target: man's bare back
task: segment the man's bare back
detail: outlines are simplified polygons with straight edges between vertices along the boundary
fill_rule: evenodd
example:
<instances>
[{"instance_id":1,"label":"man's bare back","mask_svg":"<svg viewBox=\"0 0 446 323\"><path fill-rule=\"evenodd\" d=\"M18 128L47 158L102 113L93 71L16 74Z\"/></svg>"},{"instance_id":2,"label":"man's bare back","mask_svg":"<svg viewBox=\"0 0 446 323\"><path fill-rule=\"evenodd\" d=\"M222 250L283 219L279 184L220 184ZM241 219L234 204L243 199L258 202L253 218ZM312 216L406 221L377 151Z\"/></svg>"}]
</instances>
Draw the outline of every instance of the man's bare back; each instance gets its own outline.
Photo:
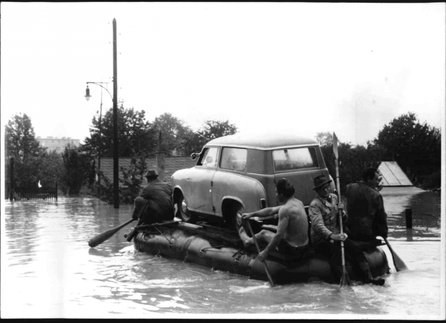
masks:
<instances>
[{"instance_id":1,"label":"man's bare back","mask_svg":"<svg viewBox=\"0 0 446 323\"><path fill-rule=\"evenodd\" d=\"M280 226L280 222L284 221L288 222L286 226L284 237L283 239L287 241L291 246L296 247L304 246L308 244L308 222L306 213L302 202L295 198L290 198L280 209L278 214L279 218L279 222L278 226Z\"/></svg>"}]
</instances>

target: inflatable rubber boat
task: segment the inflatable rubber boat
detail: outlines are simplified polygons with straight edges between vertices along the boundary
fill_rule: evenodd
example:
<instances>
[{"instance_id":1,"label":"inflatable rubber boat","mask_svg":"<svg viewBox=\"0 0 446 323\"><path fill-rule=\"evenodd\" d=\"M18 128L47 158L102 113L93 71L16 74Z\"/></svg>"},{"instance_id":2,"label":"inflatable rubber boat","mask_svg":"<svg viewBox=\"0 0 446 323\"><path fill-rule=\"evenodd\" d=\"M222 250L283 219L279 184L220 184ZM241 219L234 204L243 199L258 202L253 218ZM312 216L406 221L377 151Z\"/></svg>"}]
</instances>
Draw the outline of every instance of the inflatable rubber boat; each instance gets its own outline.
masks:
<instances>
[{"instance_id":1,"label":"inflatable rubber boat","mask_svg":"<svg viewBox=\"0 0 446 323\"><path fill-rule=\"evenodd\" d=\"M218 270L225 271L247 276L254 279L269 280L264 264L256 258L257 254L256 250L244 248L243 243L235 232L230 230L206 225L198 225L182 222L172 221L167 223L162 223L136 227L133 242L137 251L183 261L187 263L192 263ZM299 282L322 281L330 283L338 283L334 276L330 267L328 258L322 255L311 252L303 258L296 260L290 259L277 252L271 252L265 261L270 275L275 283L282 284ZM385 252L378 246L368 245L363 251L369 263L373 278L389 273L389 268ZM348 272L351 279L356 280L355 271L348 267Z\"/></svg>"}]
</instances>

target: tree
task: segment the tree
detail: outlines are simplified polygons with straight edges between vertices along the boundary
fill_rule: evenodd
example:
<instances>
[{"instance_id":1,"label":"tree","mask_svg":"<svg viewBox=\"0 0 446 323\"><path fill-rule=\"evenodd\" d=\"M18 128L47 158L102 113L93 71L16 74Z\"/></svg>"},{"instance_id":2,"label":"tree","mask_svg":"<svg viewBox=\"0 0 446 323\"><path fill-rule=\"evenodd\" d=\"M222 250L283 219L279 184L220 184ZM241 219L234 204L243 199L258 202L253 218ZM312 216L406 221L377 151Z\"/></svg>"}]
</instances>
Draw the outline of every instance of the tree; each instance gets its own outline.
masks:
<instances>
[{"instance_id":1,"label":"tree","mask_svg":"<svg viewBox=\"0 0 446 323\"><path fill-rule=\"evenodd\" d=\"M118 109L118 141L119 157L129 157L143 155L147 155L154 152L156 148L156 133L150 123L145 120L145 111L139 111L132 109L125 109L122 104ZM98 115L92 119L92 126L90 129L90 138L86 138L85 142L82 149L93 156L102 156L113 157L113 109L109 109L102 117L102 124L100 128Z\"/></svg>"},{"instance_id":2,"label":"tree","mask_svg":"<svg viewBox=\"0 0 446 323\"><path fill-rule=\"evenodd\" d=\"M426 124L421 124L414 113L409 112L408 114L404 114L399 117L394 119L379 132L377 137L373 142L383 148L385 152L383 157L386 160L396 161L405 172L411 174L411 178L414 184L422 184L424 178L440 171L441 167L441 133L439 129L430 126Z\"/></svg>"},{"instance_id":3,"label":"tree","mask_svg":"<svg viewBox=\"0 0 446 323\"><path fill-rule=\"evenodd\" d=\"M318 142L320 146L332 145L333 143L333 137L331 132L318 132L315 138L317 142Z\"/></svg>"},{"instance_id":4,"label":"tree","mask_svg":"<svg viewBox=\"0 0 446 323\"><path fill-rule=\"evenodd\" d=\"M121 167L121 171L123 176L123 182L127 187L128 193L121 198L121 202L126 203L133 203L134 199L139 196L142 185L144 181L144 175L148 168L146 164L146 157L141 157L137 158L133 157L128 168Z\"/></svg>"},{"instance_id":5,"label":"tree","mask_svg":"<svg viewBox=\"0 0 446 323\"><path fill-rule=\"evenodd\" d=\"M339 157L339 171L341 195L345 190L346 185L350 183L357 182L362 179L362 174L364 170L370 167L378 168L382 158L383 151L381 147L374 145L370 142L368 142L367 147L360 145L354 147L348 143L339 143L338 147ZM321 150L328 170L334 181L336 181L336 169L332 143L327 145L321 146Z\"/></svg>"},{"instance_id":6,"label":"tree","mask_svg":"<svg viewBox=\"0 0 446 323\"><path fill-rule=\"evenodd\" d=\"M94 173L93 169L91 165L91 157L87 154L81 152L81 148L76 147L71 145L67 145L64 150L62 154L63 163L64 167L64 173L62 177L62 188L75 194L79 192L83 184L89 179L91 184L94 178Z\"/></svg>"},{"instance_id":7,"label":"tree","mask_svg":"<svg viewBox=\"0 0 446 323\"><path fill-rule=\"evenodd\" d=\"M165 113L154 119L153 126L159 134L160 130L162 134L162 142L163 146L162 148L168 156L175 154L176 155L185 155L189 154L188 144L188 140L193 136L193 131L189 127L185 125L183 121L173 116L169 113Z\"/></svg>"},{"instance_id":8,"label":"tree","mask_svg":"<svg viewBox=\"0 0 446 323\"><path fill-rule=\"evenodd\" d=\"M62 181L64 174L64 167L62 155L54 150L49 152L45 151L41 156L42 160L40 171L39 170L40 177L39 179L43 188L47 187L54 188L56 182L62 184L61 188L63 188L63 184Z\"/></svg>"},{"instance_id":9,"label":"tree","mask_svg":"<svg viewBox=\"0 0 446 323\"><path fill-rule=\"evenodd\" d=\"M39 142L35 139L34 128L33 130L31 119L25 114L20 113L13 116L8 122L5 128L5 164L9 164L10 157L14 159L14 188L26 190L33 188L36 188L40 177L41 177L39 173L41 167L42 161L41 157L46 149L40 146ZM9 176L7 176L8 180L9 182Z\"/></svg>"},{"instance_id":10,"label":"tree","mask_svg":"<svg viewBox=\"0 0 446 323\"><path fill-rule=\"evenodd\" d=\"M217 121L209 120L205 122L203 127L198 131L199 141L200 145L202 146L212 139L218 138L224 136L235 134L237 132L237 128L234 124L229 124L229 121Z\"/></svg>"}]
</instances>

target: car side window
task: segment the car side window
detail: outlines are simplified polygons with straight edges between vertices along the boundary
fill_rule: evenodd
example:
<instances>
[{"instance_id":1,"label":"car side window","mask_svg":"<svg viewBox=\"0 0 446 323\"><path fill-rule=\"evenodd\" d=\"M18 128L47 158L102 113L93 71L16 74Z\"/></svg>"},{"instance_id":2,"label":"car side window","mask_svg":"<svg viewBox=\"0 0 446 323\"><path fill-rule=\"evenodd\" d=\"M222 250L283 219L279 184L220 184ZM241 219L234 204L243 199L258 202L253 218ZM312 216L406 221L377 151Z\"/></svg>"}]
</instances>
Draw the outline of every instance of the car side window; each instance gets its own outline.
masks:
<instances>
[{"instance_id":1,"label":"car side window","mask_svg":"<svg viewBox=\"0 0 446 323\"><path fill-rule=\"evenodd\" d=\"M198 165L207 168L216 168L217 164L218 148L216 147L209 147L211 148L206 148L197 164Z\"/></svg>"},{"instance_id":2,"label":"car side window","mask_svg":"<svg viewBox=\"0 0 446 323\"><path fill-rule=\"evenodd\" d=\"M246 171L247 153L247 149L235 148L225 147L222 151L222 157L220 166L222 169L226 169L244 172Z\"/></svg>"},{"instance_id":3,"label":"car side window","mask_svg":"<svg viewBox=\"0 0 446 323\"><path fill-rule=\"evenodd\" d=\"M273 156L274 166L276 171L282 171L299 169L306 168L310 168L319 167L316 152L314 147L304 147L302 148L282 149L273 151Z\"/></svg>"}]
</instances>

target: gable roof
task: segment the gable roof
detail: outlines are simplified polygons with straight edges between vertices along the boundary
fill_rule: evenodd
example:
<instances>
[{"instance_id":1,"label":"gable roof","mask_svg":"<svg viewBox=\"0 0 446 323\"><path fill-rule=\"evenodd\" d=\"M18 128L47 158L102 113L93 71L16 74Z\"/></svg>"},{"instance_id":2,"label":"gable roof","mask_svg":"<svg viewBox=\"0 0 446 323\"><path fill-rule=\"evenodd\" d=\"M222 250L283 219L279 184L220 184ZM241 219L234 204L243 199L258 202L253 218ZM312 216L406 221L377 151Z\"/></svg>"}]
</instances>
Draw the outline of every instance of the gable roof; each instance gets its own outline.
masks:
<instances>
[{"instance_id":1,"label":"gable roof","mask_svg":"<svg viewBox=\"0 0 446 323\"><path fill-rule=\"evenodd\" d=\"M413 186L413 185L407 176L402 170L397 163L398 162L382 162L381 163L378 169L383 177L382 182L381 182L383 186Z\"/></svg>"},{"instance_id":2,"label":"gable roof","mask_svg":"<svg viewBox=\"0 0 446 323\"><path fill-rule=\"evenodd\" d=\"M165 170L164 171L165 175L164 180L169 183L171 183L171 177L174 172L181 169L193 167L196 163L196 160L192 160L191 157L171 156L173 157L164 157ZM113 157L101 157L101 163L100 168L104 176L108 178L113 183ZM146 159L146 166L149 168L157 168L156 158L157 157L153 156ZM129 168L130 164L131 158L119 158L119 170L121 167L125 168ZM119 171L119 178L123 179L122 173L123 172ZM98 161L96 158L96 166L98 165Z\"/></svg>"}]
</instances>

